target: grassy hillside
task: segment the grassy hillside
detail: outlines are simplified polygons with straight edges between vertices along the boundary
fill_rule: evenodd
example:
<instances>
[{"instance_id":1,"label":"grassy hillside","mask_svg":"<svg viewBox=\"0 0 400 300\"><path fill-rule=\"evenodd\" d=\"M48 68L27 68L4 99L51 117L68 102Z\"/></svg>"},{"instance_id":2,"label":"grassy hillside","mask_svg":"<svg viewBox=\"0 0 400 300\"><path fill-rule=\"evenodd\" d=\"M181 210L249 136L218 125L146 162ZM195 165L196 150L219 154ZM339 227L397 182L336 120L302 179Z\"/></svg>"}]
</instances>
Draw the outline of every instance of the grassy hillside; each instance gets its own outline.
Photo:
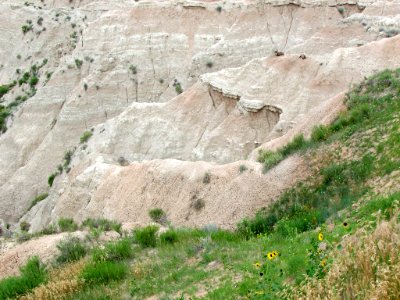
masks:
<instances>
[{"instance_id":1,"label":"grassy hillside","mask_svg":"<svg viewBox=\"0 0 400 300\"><path fill-rule=\"evenodd\" d=\"M355 87L346 99L348 110L329 126L316 126L310 139L298 136L287 146L275 152L260 153L260 158L267 171L293 152L305 156L314 171L308 179L287 191L273 205L262 210L253 217L242 221L235 232L221 231L211 225L203 229L170 228L159 236L156 227L149 227L126 234L120 240L101 245L97 238L102 227L93 226L86 241L72 239L59 246L60 254L54 266L49 266L41 281L18 293L26 295L20 299L49 299L50 295L58 299L246 299L329 299L397 299L400 294L400 258L398 254L400 247L400 69L379 73ZM12 287L8 278L0 282L0 299L7 299Z\"/></svg>"}]
</instances>

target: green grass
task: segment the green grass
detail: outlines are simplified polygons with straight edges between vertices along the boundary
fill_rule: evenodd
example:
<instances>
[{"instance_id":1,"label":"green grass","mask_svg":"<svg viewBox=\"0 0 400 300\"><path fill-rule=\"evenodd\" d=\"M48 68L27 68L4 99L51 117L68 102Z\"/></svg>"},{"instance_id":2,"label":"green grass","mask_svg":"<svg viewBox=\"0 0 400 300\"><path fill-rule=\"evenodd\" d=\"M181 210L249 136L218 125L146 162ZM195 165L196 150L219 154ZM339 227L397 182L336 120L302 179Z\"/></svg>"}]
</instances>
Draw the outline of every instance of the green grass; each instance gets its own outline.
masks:
<instances>
[{"instance_id":1,"label":"green grass","mask_svg":"<svg viewBox=\"0 0 400 300\"><path fill-rule=\"evenodd\" d=\"M20 270L22 275L18 276L9 277L0 281L0 299L12 299L18 296L26 293L43 283L47 281L47 271L41 263L38 257L31 257L28 261Z\"/></svg>"},{"instance_id":2,"label":"green grass","mask_svg":"<svg viewBox=\"0 0 400 300\"><path fill-rule=\"evenodd\" d=\"M93 134L91 131L85 131L80 138L80 143L82 144L87 142Z\"/></svg>"},{"instance_id":3,"label":"green grass","mask_svg":"<svg viewBox=\"0 0 400 300\"><path fill-rule=\"evenodd\" d=\"M134 240L140 245L145 248L151 247L155 247L157 243L157 239L156 234L158 230L158 226L148 226L141 229L136 229L134 232Z\"/></svg>"},{"instance_id":4,"label":"green grass","mask_svg":"<svg viewBox=\"0 0 400 300\"><path fill-rule=\"evenodd\" d=\"M167 231L161 234L160 235L160 242L163 244L173 244L177 242L178 240L178 236L177 232L173 229L168 229Z\"/></svg>"},{"instance_id":5,"label":"green grass","mask_svg":"<svg viewBox=\"0 0 400 300\"><path fill-rule=\"evenodd\" d=\"M86 281L92 284L102 284L107 283L111 281L116 281L124 279L128 274L129 270L126 264L121 262L101 261L102 262L92 263L85 266L80 276Z\"/></svg>"},{"instance_id":6,"label":"green grass","mask_svg":"<svg viewBox=\"0 0 400 300\"><path fill-rule=\"evenodd\" d=\"M73 219L69 218L60 218L58 221L58 226L60 231L63 232L72 232L77 230L78 229L78 225L75 223Z\"/></svg>"},{"instance_id":7,"label":"green grass","mask_svg":"<svg viewBox=\"0 0 400 300\"><path fill-rule=\"evenodd\" d=\"M91 218L87 218L87 219L83 221L81 227L83 228L87 228L92 229L90 230L97 229L103 231L115 231L121 234L122 232L122 227L121 223L115 221L102 218L96 218L98 219Z\"/></svg>"},{"instance_id":8,"label":"green grass","mask_svg":"<svg viewBox=\"0 0 400 300\"><path fill-rule=\"evenodd\" d=\"M122 261L133 257L133 250L131 245L131 241L128 239L123 239L115 242L111 242L107 244L102 248L96 248L93 252L92 258L94 262L109 261Z\"/></svg>"},{"instance_id":9,"label":"green grass","mask_svg":"<svg viewBox=\"0 0 400 300\"><path fill-rule=\"evenodd\" d=\"M45 194L41 194L36 197L35 198L31 203L29 208L27 209L29 210L33 207L38 203L42 201L48 197L48 193L43 193Z\"/></svg>"}]
</instances>

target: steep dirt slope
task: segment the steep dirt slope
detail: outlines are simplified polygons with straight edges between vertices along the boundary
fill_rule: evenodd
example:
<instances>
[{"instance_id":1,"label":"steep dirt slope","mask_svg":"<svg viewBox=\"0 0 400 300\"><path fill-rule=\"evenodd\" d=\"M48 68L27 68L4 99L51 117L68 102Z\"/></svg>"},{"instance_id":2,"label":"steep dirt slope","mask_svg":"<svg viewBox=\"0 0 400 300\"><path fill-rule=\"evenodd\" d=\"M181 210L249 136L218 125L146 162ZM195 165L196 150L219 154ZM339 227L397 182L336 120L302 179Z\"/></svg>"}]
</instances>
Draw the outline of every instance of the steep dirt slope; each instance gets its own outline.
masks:
<instances>
[{"instance_id":1,"label":"steep dirt slope","mask_svg":"<svg viewBox=\"0 0 400 300\"><path fill-rule=\"evenodd\" d=\"M33 224L32 230L36 230L63 215L73 216L78 220L93 215L119 219L125 222L146 222L148 208L159 206L167 210L173 222L184 225L201 225L213 223L228 227L255 209L272 201L282 190L307 174L305 163L296 159L284 163L269 174L262 175L260 166L253 162L244 163L255 171L238 175L241 162L218 165L248 158L257 146L299 129L308 130L334 108L340 108L341 95L349 88L348 82L356 82L380 69L399 66L399 38L386 38L399 28L399 1L343 1L338 4L334 1L232 1L224 3L216 1L121 1L112 4L108 1L52 1L25 6L23 1L3 1L0 6L3 34L0 38L1 83L5 84L21 78L15 69L27 70L44 59L49 60L38 72L40 80L35 94L17 107L8 123L8 130L0 136L0 218L13 223L24 214L35 195L47 191L47 177L55 171L66 151L78 145L82 132L94 127L93 136L89 142L75 151L70 172L57 177L48 199L39 204L24 218ZM16 85L2 100L7 104L30 87ZM204 200L206 206L199 212L194 212L191 205L194 195ZM34 26L23 35L21 28L28 16ZM206 172L211 173L211 182L205 185L202 180ZM273 57L273 50L285 51L284 57ZM119 166L118 159L133 163L126 167ZM180 86L185 92L176 98ZM304 60L298 57L303 52L308 57Z\"/></svg>"}]
</instances>

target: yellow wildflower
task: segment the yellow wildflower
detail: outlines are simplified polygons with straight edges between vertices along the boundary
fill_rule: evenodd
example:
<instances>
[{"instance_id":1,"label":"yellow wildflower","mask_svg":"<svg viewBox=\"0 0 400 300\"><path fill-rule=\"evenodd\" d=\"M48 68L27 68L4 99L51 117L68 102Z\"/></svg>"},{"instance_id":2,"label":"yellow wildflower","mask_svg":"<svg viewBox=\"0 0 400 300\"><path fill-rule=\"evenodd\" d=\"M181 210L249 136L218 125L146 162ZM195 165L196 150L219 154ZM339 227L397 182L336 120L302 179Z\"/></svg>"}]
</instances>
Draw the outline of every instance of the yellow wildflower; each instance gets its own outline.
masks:
<instances>
[{"instance_id":1,"label":"yellow wildflower","mask_svg":"<svg viewBox=\"0 0 400 300\"><path fill-rule=\"evenodd\" d=\"M269 252L267 255L268 259L271 260L275 257L274 256L272 252Z\"/></svg>"},{"instance_id":2,"label":"yellow wildflower","mask_svg":"<svg viewBox=\"0 0 400 300\"><path fill-rule=\"evenodd\" d=\"M321 266L325 267L327 263L325 259L321 261Z\"/></svg>"},{"instance_id":3,"label":"yellow wildflower","mask_svg":"<svg viewBox=\"0 0 400 300\"><path fill-rule=\"evenodd\" d=\"M278 256L278 252L276 251L272 251L272 255L275 257Z\"/></svg>"},{"instance_id":4,"label":"yellow wildflower","mask_svg":"<svg viewBox=\"0 0 400 300\"><path fill-rule=\"evenodd\" d=\"M261 267L261 264L259 262L255 262L257 263L254 263L254 265L257 269Z\"/></svg>"},{"instance_id":5,"label":"yellow wildflower","mask_svg":"<svg viewBox=\"0 0 400 300\"><path fill-rule=\"evenodd\" d=\"M324 236L322 232L320 234L319 232L318 238L321 242L324 238Z\"/></svg>"}]
</instances>

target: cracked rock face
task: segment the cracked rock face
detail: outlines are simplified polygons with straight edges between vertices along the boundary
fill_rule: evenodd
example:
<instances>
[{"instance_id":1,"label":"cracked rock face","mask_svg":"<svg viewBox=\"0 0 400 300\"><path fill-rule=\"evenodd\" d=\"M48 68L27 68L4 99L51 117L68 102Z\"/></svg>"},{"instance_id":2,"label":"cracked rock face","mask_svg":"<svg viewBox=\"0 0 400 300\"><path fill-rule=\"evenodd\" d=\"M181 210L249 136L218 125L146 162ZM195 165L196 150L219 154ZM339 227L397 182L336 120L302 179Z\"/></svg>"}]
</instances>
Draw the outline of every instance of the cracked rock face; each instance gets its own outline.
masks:
<instances>
[{"instance_id":1,"label":"cracked rock face","mask_svg":"<svg viewBox=\"0 0 400 300\"><path fill-rule=\"evenodd\" d=\"M33 224L31 230L38 230L62 216L69 216L81 221L87 217L101 216L127 222L148 222L147 210L157 206L166 210L173 224L200 226L211 223L230 228L240 219L276 199L282 191L308 174L301 158L293 158L277 167L274 175L262 175L260 165L253 161L260 145L273 148L287 141L289 137L300 130L306 133L318 122L325 122L340 110L344 94L351 85L380 70L400 66L400 39L395 35L400 26L400 1L138 1L126 0L111 4L107 1L38 1L25 5L23 1L3 1L0 5L0 84L18 83L1 99L3 105L8 105L25 96L25 100L18 100L7 122L7 131L0 136L0 218L7 222L17 222L21 218ZM73 151L72 161L55 180L52 187L48 187L47 178L58 169L67 150ZM26 72L37 76L36 92L32 94L29 82L18 84ZM50 196L27 212L33 198L47 191ZM195 199L203 200L206 206L200 211L192 210ZM93 135L87 142L80 144L81 133L92 130ZM249 164L252 171L244 175L237 172L241 164ZM211 173L211 184L205 184L201 181L205 173ZM274 51L282 52L283 56L275 56Z\"/></svg>"}]
</instances>

